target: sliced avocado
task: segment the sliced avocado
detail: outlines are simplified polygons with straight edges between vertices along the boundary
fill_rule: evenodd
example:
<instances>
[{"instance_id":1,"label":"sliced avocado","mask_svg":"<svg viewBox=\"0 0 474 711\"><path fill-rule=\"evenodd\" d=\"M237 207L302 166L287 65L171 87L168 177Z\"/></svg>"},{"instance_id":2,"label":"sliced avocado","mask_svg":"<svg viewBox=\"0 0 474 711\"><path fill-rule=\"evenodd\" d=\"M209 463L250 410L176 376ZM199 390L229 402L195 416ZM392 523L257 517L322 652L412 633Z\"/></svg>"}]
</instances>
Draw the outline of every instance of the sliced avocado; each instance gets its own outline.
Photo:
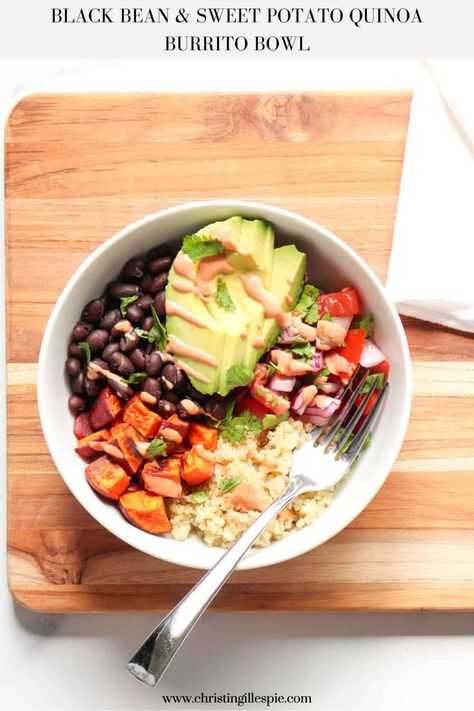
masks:
<instances>
[{"instance_id":1,"label":"sliced avocado","mask_svg":"<svg viewBox=\"0 0 474 711\"><path fill-rule=\"evenodd\" d=\"M284 312L292 311L297 302L302 291L307 259L305 254L301 252L293 245L286 245L273 250L273 263L269 290ZM248 340L248 349L245 354L245 358L249 365L253 360L257 362L264 352L268 350L278 338L281 329L274 318L265 318L253 339ZM252 347L255 337L261 337L266 345L261 348Z\"/></svg>"},{"instance_id":2,"label":"sliced avocado","mask_svg":"<svg viewBox=\"0 0 474 711\"><path fill-rule=\"evenodd\" d=\"M201 350L215 359L216 367L187 356L176 355L181 361L192 368L205 378L206 383L190 374L191 383L202 393L226 395L229 391L226 383L228 370L235 365L248 366L253 370L260 357L276 340L281 329L275 319L265 317L262 304L248 295L244 288L241 277L249 271L256 274L284 312L290 311L300 296L306 265L306 255L300 252L292 245L274 249L274 234L272 226L260 220L247 220L236 216L228 220L214 223L201 229L198 233L218 239L224 237L227 246L231 245L232 249L225 248L224 253L226 260L234 269L233 273L216 276L225 283L229 295L235 308L226 310L213 297L204 302L196 293L184 293L174 288L176 274L173 267L170 272L166 293L167 303L174 302L198 319L201 325L191 323L190 319L167 313L167 333L178 338L190 347ZM260 340L265 346L258 346Z\"/></svg>"},{"instance_id":3,"label":"sliced avocado","mask_svg":"<svg viewBox=\"0 0 474 711\"><path fill-rule=\"evenodd\" d=\"M249 220L235 216L223 221L219 221L208 225L199 230L196 234L210 236L222 241L228 252L228 261L235 269L248 270L258 269L265 272L274 246L274 231L271 225L261 220Z\"/></svg>"}]
</instances>

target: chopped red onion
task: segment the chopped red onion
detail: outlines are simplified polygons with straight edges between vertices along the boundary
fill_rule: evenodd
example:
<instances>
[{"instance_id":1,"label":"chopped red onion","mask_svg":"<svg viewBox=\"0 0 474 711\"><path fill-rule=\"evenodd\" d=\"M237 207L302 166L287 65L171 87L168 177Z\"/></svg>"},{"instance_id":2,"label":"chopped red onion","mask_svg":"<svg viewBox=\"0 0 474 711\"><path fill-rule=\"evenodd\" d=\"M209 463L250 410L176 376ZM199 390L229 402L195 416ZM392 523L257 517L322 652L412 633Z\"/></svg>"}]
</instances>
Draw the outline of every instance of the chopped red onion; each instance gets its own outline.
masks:
<instances>
[{"instance_id":1,"label":"chopped red onion","mask_svg":"<svg viewBox=\"0 0 474 711\"><path fill-rule=\"evenodd\" d=\"M306 415L306 414L300 417L301 421L306 424L311 424L317 426L322 426L326 424L328 417L323 417L315 415Z\"/></svg>"},{"instance_id":2,"label":"chopped red onion","mask_svg":"<svg viewBox=\"0 0 474 711\"><path fill-rule=\"evenodd\" d=\"M299 415L302 415L305 411L308 405L308 404L303 397L302 394L306 387L301 387L294 396L291 402L291 409Z\"/></svg>"},{"instance_id":3,"label":"chopped red onion","mask_svg":"<svg viewBox=\"0 0 474 711\"><path fill-rule=\"evenodd\" d=\"M385 358L383 354L376 344L371 340L367 339L364 346L360 360L361 365L366 368L371 368L380 364Z\"/></svg>"},{"instance_id":4,"label":"chopped red onion","mask_svg":"<svg viewBox=\"0 0 474 711\"><path fill-rule=\"evenodd\" d=\"M287 376L283 376L276 374L271 378L269 383L269 387L273 390L280 392L291 392L295 385L296 381L296 377Z\"/></svg>"},{"instance_id":5,"label":"chopped red onion","mask_svg":"<svg viewBox=\"0 0 474 711\"><path fill-rule=\"evenodd\" d=\"M318 384L318 389L324 393L330 395L335 395L337 398L337 395L341 389L340 384L328 381L319 385Z\"/></svg>"},{"instance_id":6,"label":"chopped red onion","mask_svg":"<svg viewBox=\"0 0 474 711\"><path fill-rule=\"evenodd\" d=\"M346 334L349 329L353 317L351 316L342 316L340 317L332 317L332 322L338 325L346 331Z\"/></svg>"},{"instance_id":7,"label":"chopped red onion","mask_svg":"<svg viewBox=\"0 0 474 711\"><path fill-rule=\"evenodd\" d=\"M315 350L312 361L311 365L314 372L319 372L323 367L323 356L321 352L317 350Z\"/></svg>"}]
</instances>

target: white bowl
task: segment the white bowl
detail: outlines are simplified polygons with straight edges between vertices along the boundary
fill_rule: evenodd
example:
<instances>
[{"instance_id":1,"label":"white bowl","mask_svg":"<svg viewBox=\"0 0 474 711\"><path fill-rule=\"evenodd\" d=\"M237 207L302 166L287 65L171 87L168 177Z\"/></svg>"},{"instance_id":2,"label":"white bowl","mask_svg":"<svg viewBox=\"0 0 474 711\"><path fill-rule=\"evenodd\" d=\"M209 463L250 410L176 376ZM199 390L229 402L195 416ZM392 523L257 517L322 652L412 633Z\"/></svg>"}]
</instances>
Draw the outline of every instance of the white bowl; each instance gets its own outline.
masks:
<instances>
[{"instance_id":1,"label":"white bowl","mask_svg":"<svg viewBox=\"0 0 474 711\"><path fill-rule=\"evenodd\" d=\"M376 426L372 443L337 492L330 508L314 523L265 548L251 550L239 565L240 569L256 568L281 562L304 553L322 544L346 527L368 504L384 482L399 452L408 422L411 399L411 371L408 345L399 317L386 295L382 284L361 258L341 240L319 225L292 212L264 204L244 201L212 200L180 205L151 215L130 225L105 242L84 261L64 289L51 314L42 341L38 374L38 399L41 424L52 457L67 486L87 511L109 531L132 546L150 555L179 565L207 569L223 554L221 549L207 547L196 535L181 543L163 536L154 536L135 527L126 521L116 506L103 500L87 483L84 473L85 464L74 452L73 418L68 409L68 384L64 371L64 361L71 328L79 317L84 304L101 293L108 282L117 275L126 260L163 242L178 244L182 237L211 222L238 214L248 218L261 218L274 224L278 243L291 242L308 254L309 280L326 290L335 290L349 284L355 286L362 298L364 311L373 313L375 318L375 338L391 364L390 378L391 388Z\"/></svg>"}]
</instances>

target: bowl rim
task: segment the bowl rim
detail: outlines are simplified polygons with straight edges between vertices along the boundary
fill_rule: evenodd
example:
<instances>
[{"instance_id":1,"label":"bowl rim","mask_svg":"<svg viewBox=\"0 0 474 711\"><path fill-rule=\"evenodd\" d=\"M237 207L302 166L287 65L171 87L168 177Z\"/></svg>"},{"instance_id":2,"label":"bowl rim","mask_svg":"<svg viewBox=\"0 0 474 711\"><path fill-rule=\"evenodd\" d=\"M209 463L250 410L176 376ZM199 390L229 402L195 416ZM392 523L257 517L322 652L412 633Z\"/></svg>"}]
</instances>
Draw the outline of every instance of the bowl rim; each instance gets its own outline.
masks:
<instances>
[{"instance_id":1,"label":"bowl rim","mask_svg":"<svg viewBox=\"0 0 474 711\"><path fill-rule=\"evenodd\" d=\"M386 293L385 287L375 273L356 251L331 231L315 221L285 208L259 201L222 198L196 200L180 203L149 214L127 225L109 237L85 258L65 285L50 314L43 334L38 361L37 388L37 399L40 422L49 453L58 471L69 490L80 504L98 523L115 536L135 549L159 559L183 567L206 570L210 567L195 560L192 565L175 559L174 555L161 552L157 555L139 540L133 543L127 533L128 529L105 520L100 511L92 513L79 488L72 487L63 474L54 447L50 446L50 440L54 442L54 433L50 430L47 414L47 395L45 387L46 352L57 318L74 287L95 260L139 228L160 218L190 212L203 207L255 211L261 209L287 219L316 231L357 263L364 275L380 293L391 314L401 348L401 361L404 373L402 399L403 407L399 423L399 433L397 439L392 441L388 453L384 457L386 474L379 476L369 494L362 498L348 521L337 526L313 544L310 539L302 544L293 553L280 555L266 561L257 563L252 556L243 558L235 570L257 569L281 563L300 556L322 545L345 529L367 506L376 495L388 477L404 441L410 416L412 396L412 375L410 354L407 339L398 312ZM133 530L133 525L126 522Z\"/></svg>"}]
</instances>

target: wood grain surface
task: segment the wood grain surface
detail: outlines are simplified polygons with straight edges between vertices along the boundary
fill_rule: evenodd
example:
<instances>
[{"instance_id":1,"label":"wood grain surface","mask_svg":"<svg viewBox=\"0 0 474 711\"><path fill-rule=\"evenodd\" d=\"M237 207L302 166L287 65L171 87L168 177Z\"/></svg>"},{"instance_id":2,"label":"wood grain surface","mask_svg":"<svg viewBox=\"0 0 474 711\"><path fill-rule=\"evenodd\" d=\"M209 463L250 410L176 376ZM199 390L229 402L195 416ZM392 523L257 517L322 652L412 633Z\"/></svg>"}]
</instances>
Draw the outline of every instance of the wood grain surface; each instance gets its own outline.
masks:
<instances>
[{"instance_id":1,"label":"wood grain surface","mask_svg":"<svg viewBox=\"0 0 474 711\"><path fill-rule=\"evenodd\" d=\"M167 564L137 552L98 526L69 493L49 457L39 425L35 396L36 364L43 329L54 302L81 260L118 229L152 211L191 199L226 197L259 199L294 210L327 226L355 248L383 280L386 276L402 165L410 101L408 94L325 94L289 95L35 95L22 100L11 113L6 133L8 348L8 554L10 590L17 601L33 609L45 611L138 610L170 608L202 573ZM410 319L404 320L414 363L414 396L412 416L403 449L386 484L366 510L345 531L315 551L276 567L236 573L212 606L221 610L351 610L474 609L474 451L473 446L474 340L464 335Z\"/></svg>"}]
</instances>

